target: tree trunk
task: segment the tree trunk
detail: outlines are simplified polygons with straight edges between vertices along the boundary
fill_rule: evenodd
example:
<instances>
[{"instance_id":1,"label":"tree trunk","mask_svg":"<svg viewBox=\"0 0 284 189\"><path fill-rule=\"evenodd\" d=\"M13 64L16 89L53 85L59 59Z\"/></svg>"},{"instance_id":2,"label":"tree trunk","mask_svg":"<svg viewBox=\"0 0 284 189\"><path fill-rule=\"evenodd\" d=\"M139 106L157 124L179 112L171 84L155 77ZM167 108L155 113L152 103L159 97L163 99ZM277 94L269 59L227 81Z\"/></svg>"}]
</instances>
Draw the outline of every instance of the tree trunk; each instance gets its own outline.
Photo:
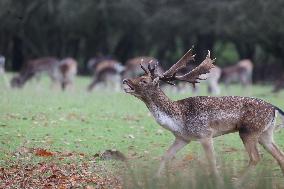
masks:
<instances>
[{"instance_id":1,"label":"tree trunk","mask_svg":"<svg viewBox=\"0 0 284 189\"><path fill-rule=\"evenodd\" d=\"M23 57L23 45L22 38L21 40L18 36L14 36L13 39L12 57L12 70L15 71L19 71L21 69L23 62L24 58Z\"/></svg>"},{"instance_id":2,"label":"tree trunk","mask_svg":"<svg viewBox=\"0 0 284 189\"><path fill-rule=\"evenodd\" d=\"M254 46L249 44L243 43L239 43L237 42L236 44L235 42L236 46L240 59L248 59L253 60L254 58L255 50Z\"/></svg>"},{"instance_id":3,"label":"tree trunk","mask_svg":"<svg viewBox=\"0 0 284 189\"><path fill-rule=\"evenodd\" d=\"M202 34L197 36L197 44L194 50L194 51L196 55L195 59L198 64L205 59L206 56L209 49L212 53L213 49L214 43L214 36L211 34Z\"/></svg>"}]
</instances>

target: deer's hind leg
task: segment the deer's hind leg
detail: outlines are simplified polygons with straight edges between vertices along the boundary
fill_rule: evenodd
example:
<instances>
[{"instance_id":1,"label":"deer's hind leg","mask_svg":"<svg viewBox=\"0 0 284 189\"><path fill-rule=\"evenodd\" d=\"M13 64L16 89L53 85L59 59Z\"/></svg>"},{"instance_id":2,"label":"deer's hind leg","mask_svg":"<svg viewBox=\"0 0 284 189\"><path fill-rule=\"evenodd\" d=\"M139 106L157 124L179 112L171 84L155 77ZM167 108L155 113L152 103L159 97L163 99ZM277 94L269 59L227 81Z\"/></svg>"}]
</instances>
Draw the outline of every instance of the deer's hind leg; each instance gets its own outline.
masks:
<instances>
[{"instance_id":1,"label":"deer's hind leg","mask_svg":"<svg viewBox=\"0 0 284 189\"><path fill-rule=\"evenodd\" d=\"M283 175L284 173L284 155L283 153L275 143L273 137L273 133L274 127L270 127L269 129L262 133L260 137L259 142L266 150L267 151L276 159L281 168Z\"/></svg>"},{"instance_id":2,"label":"deer's hind leg","mask_svg":"<svg viewBox=\"0 0 284 189\"><path fill-rule=\"evenodd\" d=\"M248 167L243 170L238 180L238 184L241 184L247 176L255 167L260 160L260 155L257 147L259 136L259 134L255 133L248 133L250 132L240 130L240 132L239 133L246 150L248 152L249 158L250 158Z\"/></svg>"}]
</instances>

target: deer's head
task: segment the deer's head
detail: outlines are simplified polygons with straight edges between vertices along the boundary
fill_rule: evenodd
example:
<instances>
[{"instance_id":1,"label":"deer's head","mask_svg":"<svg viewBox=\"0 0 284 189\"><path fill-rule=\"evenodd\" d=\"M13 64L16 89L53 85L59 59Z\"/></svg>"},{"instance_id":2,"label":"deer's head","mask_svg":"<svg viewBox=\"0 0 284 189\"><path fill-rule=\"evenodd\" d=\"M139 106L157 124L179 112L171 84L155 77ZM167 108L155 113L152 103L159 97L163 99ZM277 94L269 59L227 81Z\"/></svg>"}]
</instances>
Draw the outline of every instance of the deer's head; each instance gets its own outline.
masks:
<instances>
[{"instance_id":1,"label":"deer's head","mask_svg":"<svg viewBox=\"0 0 284 189\"><path fill-rule=\"evenodd\" d=\"M201 80L200 75L205 74L210 72L210 69L214 67L213 63L215 59L213 61L210 57L210 51L208 51L208 54L203 62L198 66L187 74L180 76L176 75L178 71L186 67L189 61L194 60L194 56L192 53L192 49L190 49L183 57L168 70L161 75L157 75L155 71L157 64L154 65L154 67L151 67L149 62L147 69L141 64L141 68L144 70L145 74L137 78L131 79L124 79L123 81L124 91L135 96L139 98L146 96L154 93L151 93L159 88L159 80L169 84L174 85L173 81L183 81L188 82L194 85Z\"/></svg>"}]
</instances>

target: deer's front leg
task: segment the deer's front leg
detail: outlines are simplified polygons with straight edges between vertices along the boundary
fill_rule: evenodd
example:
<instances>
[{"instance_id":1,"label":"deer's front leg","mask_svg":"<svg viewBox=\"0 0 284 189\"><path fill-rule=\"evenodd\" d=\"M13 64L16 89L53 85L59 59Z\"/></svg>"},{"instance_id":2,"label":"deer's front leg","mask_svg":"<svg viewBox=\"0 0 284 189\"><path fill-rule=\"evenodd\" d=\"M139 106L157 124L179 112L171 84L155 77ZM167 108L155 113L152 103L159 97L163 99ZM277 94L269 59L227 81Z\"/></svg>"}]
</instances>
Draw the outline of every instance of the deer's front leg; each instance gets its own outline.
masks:
<instances>
[{"instance_id":1,"label":"deer's front leg","mask_svg":"<svg viewBox=\"0 0 284 189\"><path fill-rule=\"evenodd\" d=\"M157 175L158 177L162 175L161 174L164 169L167 162L172 159L177 152L189 143L189 141L185 141L179 138L176 138L174 142L166 152L162 158L159 169L158 170Z\"/></svg>"},{"instance_id":2,"label":"deer's front leg","mask_svg":"<svg viewBox=\"0 0 284 189\"><path fill-rule=\"evenodd\" d=\"M200 139L200 141L205 152L206 157L210 165L211 171L215 175L219 174L218 173L216 166L216 160L215 156L213 143L213 139L211 137L209 138Z\"/></svg>"}]
</instances>

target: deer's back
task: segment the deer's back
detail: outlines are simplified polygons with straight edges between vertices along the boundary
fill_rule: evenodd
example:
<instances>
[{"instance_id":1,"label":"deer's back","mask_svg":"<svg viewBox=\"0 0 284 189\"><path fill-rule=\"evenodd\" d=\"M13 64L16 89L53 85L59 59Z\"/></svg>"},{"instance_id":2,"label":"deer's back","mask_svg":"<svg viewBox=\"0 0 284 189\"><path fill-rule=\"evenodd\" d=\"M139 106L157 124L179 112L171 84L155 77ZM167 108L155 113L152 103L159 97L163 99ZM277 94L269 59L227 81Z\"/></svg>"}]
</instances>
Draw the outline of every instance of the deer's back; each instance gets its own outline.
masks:
<instances>
[{"instance_id":1,"label":"deer's back","mask_svg":"<svg viewBox=\"0 0 284 189\"><path fill-rule=\"evenodd\" d=\"M34 71L37 72L49 70L53 69L59 65L59 60L53 57L44 57L42 58L36 59L28 61L29 62L25 65L24 70Z\"/></svg>"}]
</instances>

